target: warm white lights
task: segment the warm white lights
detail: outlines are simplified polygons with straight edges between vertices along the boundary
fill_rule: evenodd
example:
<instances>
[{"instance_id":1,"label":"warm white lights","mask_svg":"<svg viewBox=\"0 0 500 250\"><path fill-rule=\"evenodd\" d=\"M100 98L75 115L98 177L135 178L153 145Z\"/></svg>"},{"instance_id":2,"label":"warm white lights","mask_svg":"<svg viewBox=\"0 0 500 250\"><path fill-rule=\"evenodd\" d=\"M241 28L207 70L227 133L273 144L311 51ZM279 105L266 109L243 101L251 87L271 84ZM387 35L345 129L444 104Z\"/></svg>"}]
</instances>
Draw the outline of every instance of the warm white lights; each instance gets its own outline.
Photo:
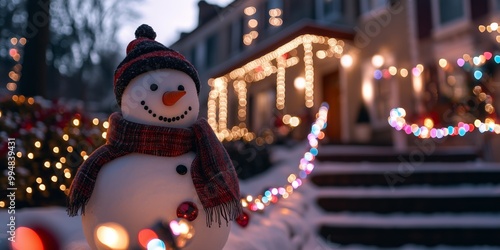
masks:
<instances>
[{"instance_id":1,"label":"warm white lights","mask_svg":"<svg viewBox=\"0 0 500 250\"><path fill-rule=\"evenodd\" d=\"M310 34L303 37L305 38L304 39L303 45L304 49L304 53L305 75L305 106L309 108L311 108L314 104L314 78L313 55L313 51L312 53L313 48Z\"/></svg>"},{"instance_id":2,"label":"warm white lights","mask_svg":"<svg viewBox=\"0 0 500 250\"><path fill-rule=\"evenodd\" d=\"M373 66L377 68L379 68L383 66L384 64L384 58L380 55L376 54L378 55L374 55L371 60Z\"/></svg>"},{"instance_id":3,"label":"warm white lights","mask_svg":"<svg viewBox=\"0 0 500 250\"><path fill-rule=\"evenodd\" d=\"M127 231L119 224L110 222L111 223L106 223L97 227L95 233L96 242L101 246L98 247L102 248L104 247L107 249L126 249L129 243L129 239Z\"/></svg>"},{"instance_id":4,"label":"warm white lights","mask_svg":"<svg viewBox=\"0 0 500 250\"><path fill-rule=\"evenodd\" d=\"M283 110L285 106L285 78L286 58L283 56L278 56L280 57L276 58L277 64L277 71L276 92L276 108L279 110Z\"/></svg>"},{"instance_id":5,"label":"warm white lights","mask_svg":"<svg viewBox=\"0 0 500 250\"><path fill-rule=\"evenodd\" d=\"M303 60L303 74L292 82L297 90L304 90L304 105L309 108L314 107L314 82L315 78L314 59L319 60L335 57L346 63L350 57L352 66L352 57L347 56L342 59L345 43L341 40L329 37L307 34L301 35L270 52L235 69L224 75L209 79L208 84L211 88L208 96L207 109L207 118L208 122L220 140L236 140L241 139L249 141L256 139L257 143L264 141L268 142L274 140L267 135L259 135L260 137L247 129L247 115L248 95L252 84L257 84L273 82L276 88L276 110L285 110L286 90L286 84L291 84L286 82L286 69L299 64ZM228 117L237 114L239 120L233 121L228 121ZM291 125L298 125L301 121L294 119ZM234 90L234 95L228 96L232 92L228 87ZM264 80L270 77L276 77L272 80ZM248 13L251 13L249 8Z\"/></svg>"},{"instance_id":6,"label":"warm white lights","mask_svg":"<svg viewBox=\"0 0 500 250\"><path fill-rule=\"evenodd\" d=\"M295 77L294 83L294 87L298 90L303 90L305 87L305 81L304 77L297 77L296 79Z\"/></svg>"},{"instance_id":7,"label":"warm white lights","mask_svg":"<svg viewBox=\"0 0 500 250\"><path fill-rule=\"evenodd\" d=\"M353 62L353 59L351 55L347 54L346 54L341 57L341 64L344 68L348 68L352 66Z\"/></svg>"}]
</instances>

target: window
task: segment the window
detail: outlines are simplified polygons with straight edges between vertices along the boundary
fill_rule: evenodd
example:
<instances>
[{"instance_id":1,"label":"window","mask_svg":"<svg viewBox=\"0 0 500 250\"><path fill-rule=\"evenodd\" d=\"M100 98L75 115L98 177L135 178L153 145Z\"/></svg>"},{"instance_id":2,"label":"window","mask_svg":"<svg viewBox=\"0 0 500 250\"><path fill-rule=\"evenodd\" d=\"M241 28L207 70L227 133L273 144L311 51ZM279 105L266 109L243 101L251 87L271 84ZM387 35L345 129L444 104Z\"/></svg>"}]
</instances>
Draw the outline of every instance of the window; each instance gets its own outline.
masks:
<instances>
[{"instance_id":1,"label":"window","mask_svg":"<svg viewBox=\"0 0 500 250\"><path fill-rule=\"evenodd\" d=\"M362 0L361 3L361 10L363 14L366 13L384 8L388 6L388 1L386 0Z\"/></svg>"},{"instance_id":2,"label":"window","mask_svg":"<svg viewBox=\"0 0 500 250\"><path fill-rule=\"evenodd\" d=\"M464 17L464 8L463 1L459 0L439 0L439 20L440 24L445 24L450 22L461 18Z\"/></svg>"},{"instance_id":3,"label":"window","mask_svg":"<svg viewBox=\"0 0 500 250\"><path fill-rule=\"evenodd\" d=\"M283 0L269 0L267 4L267 19L265 23L266 29L268 29L281 26L283 23L283 18L282 20L283 14Z\"/></svg>"},{"instance_id":4,"label":"window","mask_svg":"<svg viewBox=\"0 0 500 250\"><path fill-rule=\"evenodd\" d=\"M189 54L189 58L188 60L192 63L195 68L198 68L196 48L196 46L194 46L190 49Z\"/></svg>"},{"instance_id":5,"label":"window","mask_svg":"<svg viewBox=\"0 0 500 250\"><path fill-rule=\"evenodd\" d=\"M216 34L212 34L206 41L206 48L205 66L206 68L210 68L215 65L217 57L217 38Z\"/></svg>"},{"instance_id":6,"label":"window","mask_svg":"<svg viewBox=\"0 0 500 250\"><path fill-rule=\"evenodd\" d=\"M341 17L342 15L344 4L342 0L322 0L323 17L328 18L336 19Z\"/></svg>"}]
</instances>

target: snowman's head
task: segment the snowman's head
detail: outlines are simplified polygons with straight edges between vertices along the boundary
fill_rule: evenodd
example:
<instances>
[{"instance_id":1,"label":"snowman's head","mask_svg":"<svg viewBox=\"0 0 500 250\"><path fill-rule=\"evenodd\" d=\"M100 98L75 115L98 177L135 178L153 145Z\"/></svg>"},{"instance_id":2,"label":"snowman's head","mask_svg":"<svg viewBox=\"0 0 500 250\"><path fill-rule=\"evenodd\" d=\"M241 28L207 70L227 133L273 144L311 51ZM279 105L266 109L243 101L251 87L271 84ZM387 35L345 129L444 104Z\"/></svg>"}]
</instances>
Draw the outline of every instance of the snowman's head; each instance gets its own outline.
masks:
<instances>
[{"instance_id":1,"label":"snowman's head","mask_svg":"<svg viewBox=\"0 0 500 250\"><path fill-rule=\"evenodd\" d=\"M118 65L114 75L114 90L117 102L122 110L125 119L140 123L174 127L181 127L188 126L197 119L199 108L198 95L200 91L200 84L198 74L193 65L181 54L155 41L156 34L150 26L143 24L137 28L135 34L136 38L128 44L124 60Z\"/></svg>"},{"instance_id":2,"label":"snowman's head","mask_svg":"<svg viewBox=\"0 0 500 250\"><path fill-rule=\"evenodd\" d=\"M199 106L198 93L195 85L193 79L184 72L172 69L159 69L142 74L132 79L123 93L121 103L121 109L125 119L134 122L144 124L179 128L191 126L197 119L199 111Z\"/></svg>"}]
</instances>

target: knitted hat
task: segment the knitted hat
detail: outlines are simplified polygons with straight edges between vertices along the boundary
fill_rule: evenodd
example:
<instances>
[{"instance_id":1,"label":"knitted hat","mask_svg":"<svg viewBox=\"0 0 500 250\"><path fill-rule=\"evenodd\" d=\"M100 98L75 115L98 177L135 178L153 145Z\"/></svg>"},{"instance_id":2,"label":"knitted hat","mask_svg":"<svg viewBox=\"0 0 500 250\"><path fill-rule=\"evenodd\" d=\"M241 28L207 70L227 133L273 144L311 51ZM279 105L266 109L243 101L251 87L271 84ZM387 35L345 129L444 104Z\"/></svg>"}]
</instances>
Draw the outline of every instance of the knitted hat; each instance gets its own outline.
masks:
<instances>
[{"instance_id":1,"label":"knitted hat","mask_svg":"<svg viewBox=\"0 0 500 250\"><path fill-rule=\"evenodd\" d=\"M121 100L123 92L131 80L141 74L150 71L161 69L173 69L181 71L185 73L192 78L196 86L197 92L199 95L200 87L200 83L197 71L194 67L182 54L163 45L155 41L156 35L155 31L149 25L143 24L135 30L135 39L129 43L126 50L127 55L124 60L120 63L115 71L114 78L114 91L118 105L121 105Z\"/></svg>"}]
</instances>

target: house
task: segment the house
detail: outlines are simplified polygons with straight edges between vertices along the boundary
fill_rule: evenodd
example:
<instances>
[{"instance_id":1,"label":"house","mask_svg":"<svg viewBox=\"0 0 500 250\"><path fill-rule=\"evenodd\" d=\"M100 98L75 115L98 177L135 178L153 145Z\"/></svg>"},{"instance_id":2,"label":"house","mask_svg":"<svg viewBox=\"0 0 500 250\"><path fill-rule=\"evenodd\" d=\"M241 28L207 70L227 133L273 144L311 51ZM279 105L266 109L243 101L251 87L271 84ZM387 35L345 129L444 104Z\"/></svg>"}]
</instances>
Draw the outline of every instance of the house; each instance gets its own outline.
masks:
<instances>
[{"instance_id":1,"label":"house","mask_svg":"<svg viewBox=\"0 0 500 250\"><path fill-rule=\"evenodd\" d=\"M223 8L200 0L198 4L200 9L198 28L183 34L171 47L186 55L199 71L202 81L206 83L200 95L202 110L221 140L254 139L261 143L274 141L283 131L282 127L295 127L291 136L301 137L308 126L308 121L324 101L330 105L329 120L324 140L333 143L367 143L381 145L391 145L398 149L406 149L422 139L441 139L450 135L444 144L477 147L484 147L484 133L500 131L500 126L495 123L497 101L494 95L496 73L494 60L500 39L498 25L494 22L500 13L500 0L355 0L237 0ZM395 113L400 116L391 120L390 115Z\"/></svg>"}]
</instances>

